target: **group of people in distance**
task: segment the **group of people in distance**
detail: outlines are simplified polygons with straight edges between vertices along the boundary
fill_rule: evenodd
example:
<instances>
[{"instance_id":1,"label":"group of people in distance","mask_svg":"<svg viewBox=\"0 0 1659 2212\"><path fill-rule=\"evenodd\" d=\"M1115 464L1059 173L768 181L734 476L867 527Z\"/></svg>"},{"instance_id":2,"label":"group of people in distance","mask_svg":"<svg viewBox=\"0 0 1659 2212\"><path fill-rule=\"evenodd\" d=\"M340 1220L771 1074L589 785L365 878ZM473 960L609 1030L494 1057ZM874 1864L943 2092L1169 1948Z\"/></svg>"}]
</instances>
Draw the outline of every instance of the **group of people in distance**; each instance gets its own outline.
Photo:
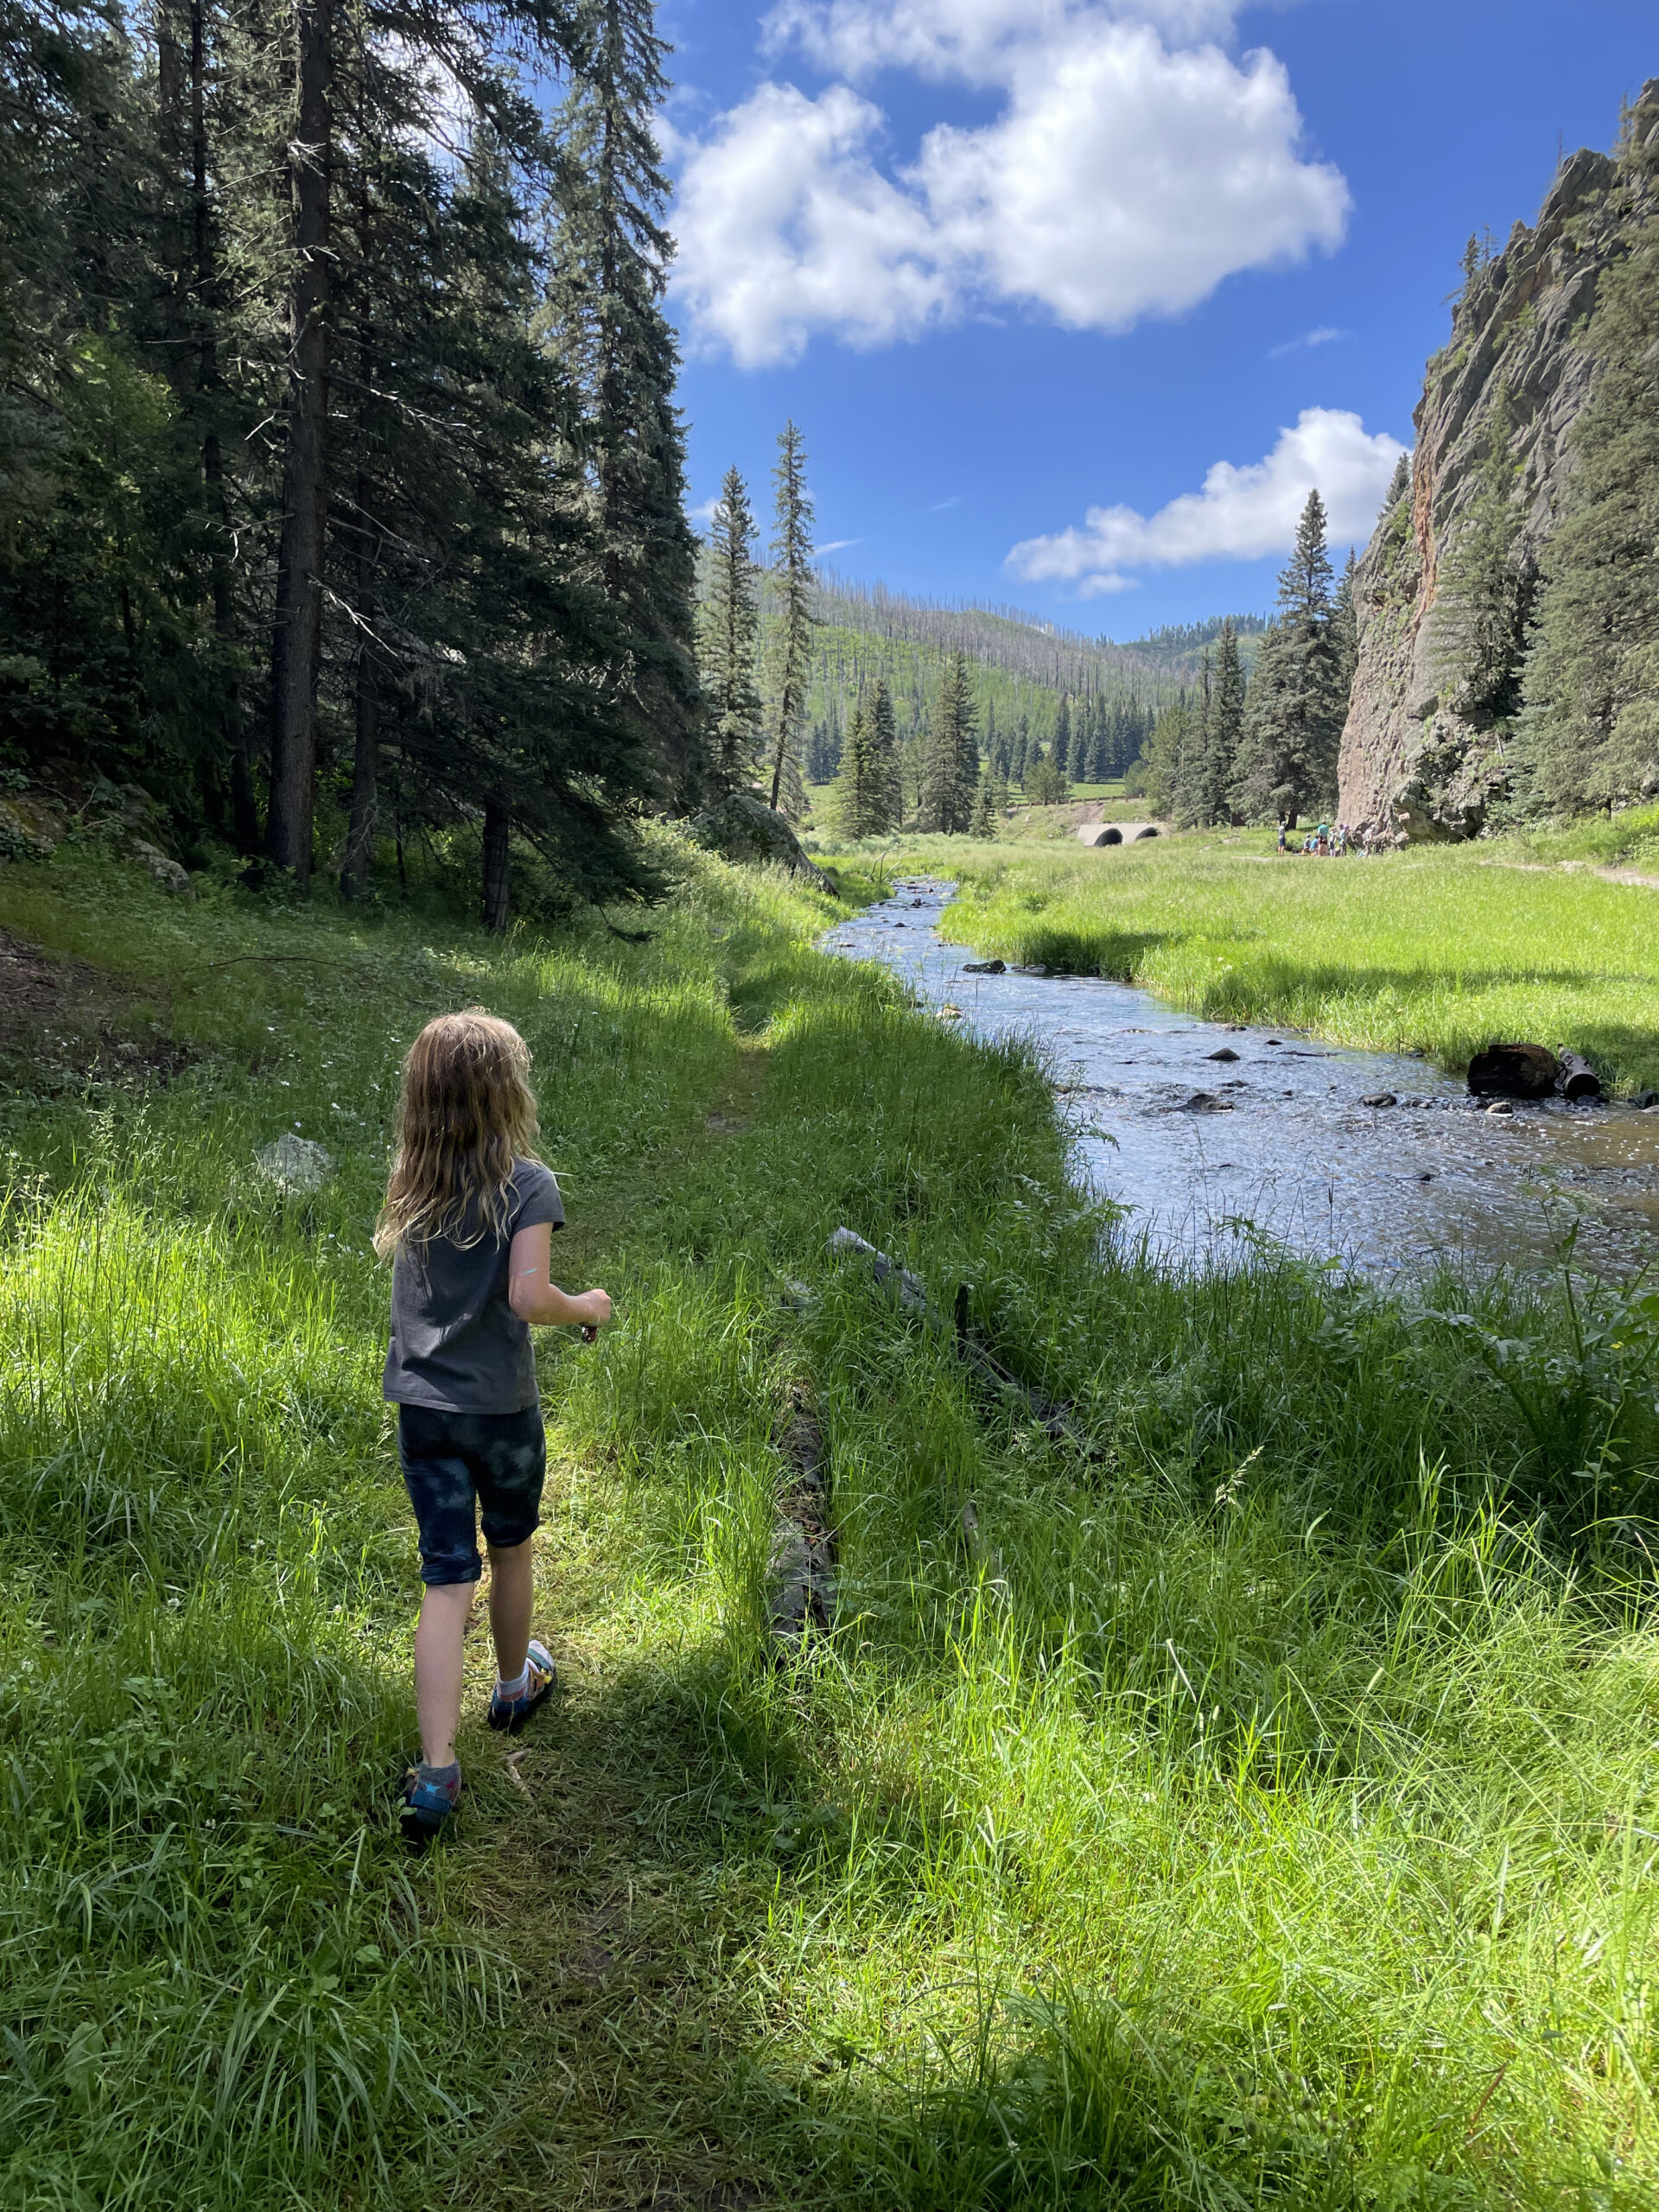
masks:
<instances>
[{"instance_id":1,"label":"group of people in distance","mask_svg":"<svg viewBox=\"0 0 1659 2212\"><path fill-rule=\"evenodd\" d=\"M1280 852L1298 851L1306 855L1321 856L1344 856L1350 851L1350 833L1346 823L1338 823L1333 829L1323 821L1303 836L1299 845L1291 842L1291 833L1296 825L1289 820L1281 819L1278 827L1278 849ZM1355 849L1363 853L1364 846L1356 839Z\"/></svg>"}]
</instances>

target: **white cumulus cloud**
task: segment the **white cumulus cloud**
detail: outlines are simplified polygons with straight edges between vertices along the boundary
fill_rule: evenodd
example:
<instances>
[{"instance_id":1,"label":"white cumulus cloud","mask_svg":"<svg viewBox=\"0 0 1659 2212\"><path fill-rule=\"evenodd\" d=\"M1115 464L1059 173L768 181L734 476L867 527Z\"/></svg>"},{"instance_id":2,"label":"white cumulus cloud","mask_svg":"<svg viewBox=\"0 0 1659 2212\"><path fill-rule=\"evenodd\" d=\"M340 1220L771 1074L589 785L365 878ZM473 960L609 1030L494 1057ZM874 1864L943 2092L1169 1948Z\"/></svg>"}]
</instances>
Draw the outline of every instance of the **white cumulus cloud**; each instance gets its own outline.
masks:
<instances>
[{"instance_id":1,"label":"white cumulus cloud","mask_svg":"<svg viewBox=\"0 0 1659 2212\"><path fill-rule=\"evenodd\" d=\"M1309 492L1318 488L1325 504L1332 541L1359 541L1368 537L1397 460L1406 448L1387 433L1368 434L1357 413L1312 407L1302 411L1294 427L1282 429L1271 452L1259 461L1243 466L1219 461L1207 471L1202 490L1179 496L1148 518L1125 505L1090 508L1084 524L1025 541L1011 550L1005 565L1027 581L1071 583L1085 597L1125 588L1124 569L1183 565L1220 558L1249 559L1287 550Z\"/></svg>"},{"instance_id":2,"label":"white cumulus cloud","mask_svg":"<svg viewBox=\"0 0 1659 2212\"><path fill-rule=\"evenodd\" d=\"M1303 155L1300 118L1284 67L1265 50L1235 60L1213 43L1170 47L1165 36L1229 15L1209 0L1164 0L1122 13L1043 0L922 0L877 10L862 0L832 0L772 18L817 56L859 76L885 60L934 75L978 78L1003 88L1001 111L981 128L935 125L908 165L886 159L886 118L870 99L840 82L815 95L768 81L697 138L681 139L676 293L695 343L724 348L747 367L791 360L817 332L862 348L914 337L931 325L1014 302L1071 327L1114 330L1194 305L1232 272L1297 259L1340 241L1350 200L1340 173Z\"/></svg>"},{"instance_id":3,"label":"white cumulus cloud","mask_svg":"<svg viewBox=\"0 0 1659 2212\"><path fill-rule=\"evenodd\" d=\"M913 335L950 308L951 294L925 212L877 170L868 149L883 126L880 111L845 86L835 86L814 100L791 86L763 84L747 102L726 114L683 161L674 222L678 245L673 289L700 339L723 344L741 367L756 367L797 358L811 333L828 328L855 346L876 346Z\"/></svg>"}]
</instances>

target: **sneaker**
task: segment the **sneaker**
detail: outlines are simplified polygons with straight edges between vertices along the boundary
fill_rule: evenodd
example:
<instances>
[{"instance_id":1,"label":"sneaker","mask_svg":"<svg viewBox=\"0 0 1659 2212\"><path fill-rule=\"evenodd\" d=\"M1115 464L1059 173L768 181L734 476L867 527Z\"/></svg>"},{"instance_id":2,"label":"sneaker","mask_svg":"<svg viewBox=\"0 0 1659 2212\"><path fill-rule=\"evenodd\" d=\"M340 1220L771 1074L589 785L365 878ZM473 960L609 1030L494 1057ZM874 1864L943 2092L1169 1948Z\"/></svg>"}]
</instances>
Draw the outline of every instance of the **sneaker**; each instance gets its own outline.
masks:
<instances>
[{"instance_id":1,"label":"sneaker","mask_svg":"<svg viewBox=\"0 0 1659 2212\"><path fill-rule=\"evenodd\" d=\"M528 1647L528 1681L524 1694L510 1697L504 1694L499 1684L493 1694L487 1715L488 1725L493 1730L518 1733L533 1712L550 1696L557 1682L555 1662L543 1643L532 1639Z\"/></svg>"},{"instance_id":2,"label":"sneaker","mask_svg":"<svg viewBox=\"0 0 1659 2212\"><path fill-rule=\"evenodd\" d=\"M430 1770L417 1766L410 1770L406 1779L400 1825L405 1841L421 1847L432 1841L455 1809L461 1787L459 1771L452 1781L435 1778Z\"/></svg>"}]
</instances>

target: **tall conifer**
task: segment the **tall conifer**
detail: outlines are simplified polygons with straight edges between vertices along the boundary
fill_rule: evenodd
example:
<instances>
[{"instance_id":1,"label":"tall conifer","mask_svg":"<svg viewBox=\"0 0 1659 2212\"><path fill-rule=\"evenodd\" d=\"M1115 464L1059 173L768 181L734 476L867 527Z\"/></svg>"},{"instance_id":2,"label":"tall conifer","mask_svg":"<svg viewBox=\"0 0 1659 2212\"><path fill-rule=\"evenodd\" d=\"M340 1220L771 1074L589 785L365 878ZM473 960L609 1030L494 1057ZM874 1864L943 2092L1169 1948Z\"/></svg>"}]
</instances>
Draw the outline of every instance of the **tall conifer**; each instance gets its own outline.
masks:
<instances>
[{"instance_id":1,"label":"tall conifer","mask_svg":"<svg viewBox=\"0 0 1659 2212\"><path fill-rule=\"evenodd\" d=\"M798 786L800 742L811 671L813 628L811 558L814 512L805 479L806 457L801 432L791 419L779 435L779 457L774 467L774 524L771 550L779 612L774 634L770 709L772 765L770 804L778 808L791 779Z\"/></svg>"},{"instance_id":2,"label":"tall conifer","mask_svg":"<svg viewBox=\"0 0 1659 2212\"><path fill-rule=\"evenodd\" d=\"M976 735L976 715L965 653L958 650L948 655L936 696L923 759L918 803L919 827L944 834L960 834L969 830L978 772L978 754Z\"/></svg>"},{"instance_id":3,"label":"tall conifer","mask_svg":"<svg viewBox=\"0 0 1659 2212\"><path fill-rule=\"evenodd\" d=\"M664 796L674 809L694 803L701 784L702 736L694 641L696 543L684 513L683 431L675 399L678 346L662 305L673 247L664 221L669 193L653 124L668 85L663 68L668 48L656 32L653 0L580 0L571 85L556 124L560 149L548 295L549 337L585 401L579 441L589 469L598 534L599 576L625 639L628 658L613 703L657 753Z\"/></svg>"},{"instance_id":4,"label":"tall conifer","mask_svg":"<svg viewBox=\"0 0 1659 2212\"><path fill-rule=\"evenodd\" d=\"M700 666L708 718L710 781L721 793L747 787L758 771L762 735L757 659L760 624L754 521L743 478L734 465L728 469L709 529L709 588L699 620Z\"/></svg>"},{"instance_id":5,"label":"tall conifer","mask_svg":"<svg viewBox=\"0 0 1659 2212\"><path fill-rule=\"evenodd\" d=\"M1332 810L1336 799L1338 754L1345 703L1341 681L1339 646L1333 618L1332 574L1325 539L1325 513L1317 489L1308 495L1290 559L1279 576L1277 621L1266 632L1249 694L1233 797L1249 818L1263 820L1313 809Z\"/></svg>"}]
</instances>

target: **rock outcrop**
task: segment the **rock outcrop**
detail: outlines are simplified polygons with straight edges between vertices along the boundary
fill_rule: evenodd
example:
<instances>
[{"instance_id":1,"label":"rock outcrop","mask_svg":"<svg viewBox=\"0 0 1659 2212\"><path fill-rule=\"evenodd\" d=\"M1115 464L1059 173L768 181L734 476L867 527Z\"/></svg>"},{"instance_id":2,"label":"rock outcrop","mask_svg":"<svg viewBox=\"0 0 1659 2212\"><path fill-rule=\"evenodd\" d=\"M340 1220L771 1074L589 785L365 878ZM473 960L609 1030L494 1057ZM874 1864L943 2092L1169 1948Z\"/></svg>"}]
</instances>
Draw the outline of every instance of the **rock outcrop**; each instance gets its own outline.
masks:
<instances>
[{"instance_id":1,"label":"rock outcrop","mask_svg":"<svg viewBox=\"0 0 1659 2212\"><path fill-rule=\"evenodd\" d=\"M1355 576L1358 658L1340 755L1338 817L1376 842L1463 838L1478 833L1509 783L1507 715L1461 673L1436 607L1446 593L1447 553L1473 525L1480 499L1499 484L1510 509L1505 572L1511 585L1514 659L1518 663L1538 553L1555 522L1572 455L1567 435L1592 391L1596 363L1578 340L1594 306L1599 280L1637 224L1654 212L1650 194L1605 155L1583 149L1564 163L1533 227L1517 222L1502 251L1472 270L1454 312L1450 344L1428 363L1408 486L1383 512ZM1646 85L1629 124L1637 139L1659 128L1659 79Z\"/></svg>"},{"instance_id":2,"label":"rock outcrop","mask_svg":"<svg viewBox=\"0 0 1659 2212\"><path fill-rule=\"evenodd\" d=\"M690 836L700 844L731 861L754 865L775 864L812 882L816 887L835 893L835 885L830 874L807 857L785 817L749 792L733 792L717 806L695 817L687 826Z\"/></svg>"}]
</instances>

